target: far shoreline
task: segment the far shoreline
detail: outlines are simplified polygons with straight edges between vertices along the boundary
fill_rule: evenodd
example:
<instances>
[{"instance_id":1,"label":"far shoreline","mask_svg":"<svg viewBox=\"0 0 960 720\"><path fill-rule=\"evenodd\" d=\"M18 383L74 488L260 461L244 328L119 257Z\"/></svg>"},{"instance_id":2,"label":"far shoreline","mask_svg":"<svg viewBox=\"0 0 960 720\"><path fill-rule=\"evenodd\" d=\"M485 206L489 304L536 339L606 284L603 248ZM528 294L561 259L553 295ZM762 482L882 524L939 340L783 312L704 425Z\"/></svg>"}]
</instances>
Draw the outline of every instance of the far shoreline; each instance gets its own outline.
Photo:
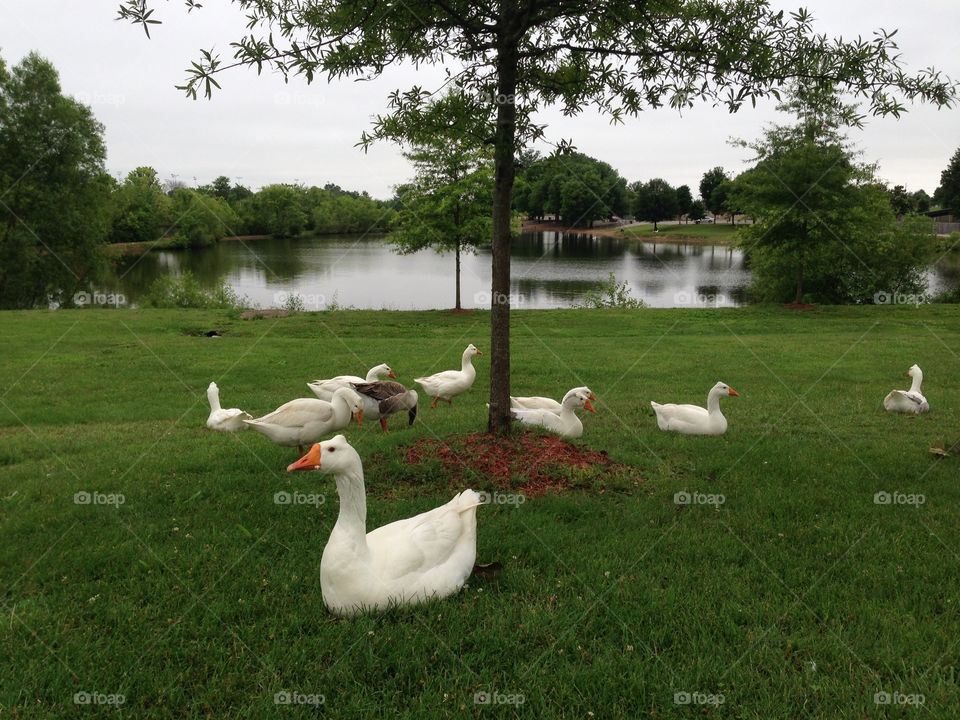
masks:
<instances>
[{"instance_id":1,"label":"far shoreline","mask_svg":"<svg viewBox=\"0 0 960 720\"><path fill-rule=\"evenodd\" d=\"M718 227L733 228L727 237L722 234L715 236L699 234L687 234L682 231L652 232L637 233L645 224L621 225L609 225L589 228L585 227L572 227L562 223L542 222L525 222L520 230L525 233L548 232L588 235L600 237L612 237L649 243L703 245L719 245L732 246L735 242L731 236L739 226L709 223L702 225L691 224L695 227ZM662 227L686 229L687 224L669 224Z\"/></svg>"}]
</instances>

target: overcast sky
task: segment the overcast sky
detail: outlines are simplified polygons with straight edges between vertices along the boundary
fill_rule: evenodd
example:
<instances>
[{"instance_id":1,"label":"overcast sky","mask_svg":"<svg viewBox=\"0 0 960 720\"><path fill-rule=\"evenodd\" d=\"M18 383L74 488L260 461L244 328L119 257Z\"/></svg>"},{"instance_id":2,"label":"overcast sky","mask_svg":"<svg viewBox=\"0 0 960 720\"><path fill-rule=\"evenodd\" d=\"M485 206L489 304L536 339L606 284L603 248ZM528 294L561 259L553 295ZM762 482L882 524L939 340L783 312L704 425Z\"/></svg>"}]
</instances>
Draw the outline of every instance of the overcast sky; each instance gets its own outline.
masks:
<instances>
[{"instance_id":1,"label":"overcast sky","mask_svg":"<svg viewBox=\"0 0 960 720\"><path fill-rule=\"evenodd\" d=\"M432 75L398 67L374 82L304 83L296 79L286 86L278 77L238 68L219 78L224 89L211 100L188 101L173 85L183 83L184 69L200 47L227 50L227 43L243 33L242 15L225 0L210 0L187 17L179 0L156 1L157 15L166 23L154 27L150 41L138 27L114 21L118 0L0 0L0 53L10 66L32 49L51 60L59 70L64 91L91 105L106 129L109 170L116 175L140 165L153 165L164 179L175 175L191 184L223 174L255 188L273 182L334 183L384 198L409 175L409 167L395 146L380 143L366 155L354 145L373 115L384 111L388 92L415 84L429 85ZM552 110L543 114L551 140L571 139L580 151L610 163L629 181L660 177L696 188L704 171L718 164L736 173L744 168L745 152L726 143L731 136L752 138L777 115L769 105L733 114L705 105L682 114L669 110L650 111L617 127L592 112L569 119ZM932 65L960 80L960 2L956 0L810 0L806 3L774 0L774 5L789 10L805 5L817 19L816 29L832 36L869 36L877 28L899 28L898 40L905 64L914 70ZM919 105L901 119L871 119L865 131L853 133L868 161L879 162L881 176L891 183L933 192L950 157L960 145L960 108L939 111Z\"/></svg>"}]
</instances>

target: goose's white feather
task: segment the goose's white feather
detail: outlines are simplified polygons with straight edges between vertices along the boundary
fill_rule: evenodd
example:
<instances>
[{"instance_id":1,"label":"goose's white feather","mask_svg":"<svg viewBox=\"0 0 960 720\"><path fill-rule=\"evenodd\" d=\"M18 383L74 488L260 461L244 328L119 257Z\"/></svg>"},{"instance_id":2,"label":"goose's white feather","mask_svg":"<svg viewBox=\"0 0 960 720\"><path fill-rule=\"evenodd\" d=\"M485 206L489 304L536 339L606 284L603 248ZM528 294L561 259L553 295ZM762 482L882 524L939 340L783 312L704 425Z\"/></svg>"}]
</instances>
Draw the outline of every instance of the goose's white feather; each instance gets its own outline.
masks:
<instances>
[{"instance_id":1,"label":"goose's white feather","mask_svg":"<svg viewBox=\"0 0 960 720\"><path fill-rule=\"evenodd\" d=\"M341 388L335 392L331 402L310 398L301 398L289 401L272 412L259 418L244 421L248 426L264 435L276 444L289 447L306 445L316 443L324 436L344 428L348 425L352 415L362 409L361 397L351 388Z\"/></svg>"},{"instance_id":2,"label":"goose's white feather","mask_svg":"<svg viewBox=\"0 0 960 720\"><path fill-rule=\"evenodd\" d=\"M476 379L476 371L472 363L472 358L481 352L471 343L463 352L460 370L448 370L424 377L415 378L415 382L421 385L426 393L432 398L449 401L470 389Z\"/></svg>"},{"instance_id":3,"label":"goose's white feather","mask_svg":"<svg viewBox=\"0 0 960 720\"><path fill-rule=\"evenodd\" d=\"M907 374L912 378L911 390L893 390L884 399L884 408L889 412L895 412L909 414L921 414L929 411L930 407L928 402L921 390L923 374L919 366L915 364L909 370Z\"/></svg>"},{"instance_id":4,"label":"goose's white feather","mask_svg":"<svg viewBox=\"0 0 960 720\"><path fill-rule=\"evenodd\" d=\"M586 387L567 394L562 402L560 413L555 413L547 409L523 409L511 408L511 415L525 425L538 426L567 438L580 438L583 433L583 426L581 420L576 414L576 409L585 407L592 411L590 401L592 393Z\"/></svg>"},{"instance_id":5,"label":"goose's white feather","mask_svg":"<svg viewBox=\"0 0 960 720\"><path fill-rule=\"evenodd\" d=\"M536 396L529 397L519 396L511 396L510 400L512 409L523 410L547 410L556 414L560 414L562 407L562 400L559 402L551 398ZM581 391L588 393L591 399L595 399L595 397L588 387L583 386L571 389L564 395L564 399L572 394Z\"/></svg>"},{"instance_id":6,"label":"goose's white feather","mask_svg":"<svg viewBox=\"0 0 960 720\"><path fill-rule=\"evenodd\" d=\"M225 432L233 432L246 429L245 420L252 420L252 415L238 408L223 409L220 404L219 395L219 389L215 382L211 382L208 387L207 394L211 410L205 425L210 429Z\"/></svg>"},{"instance_id":7,"label":"goose's white feather","mask_svg":"<svg viewBox=\"0 0 960 720\"><path fill-rule=\"evenodd\" d=\"M723 435L727 429L727 421L720 410L719 400L721 396L728 395L737 396L736 390L719 381L709 392L708 397L707 408L686 404L659 404L655 402L650 403L656 414L658 426L661 430L691 435Z\"/></svg>"}]
</instances>

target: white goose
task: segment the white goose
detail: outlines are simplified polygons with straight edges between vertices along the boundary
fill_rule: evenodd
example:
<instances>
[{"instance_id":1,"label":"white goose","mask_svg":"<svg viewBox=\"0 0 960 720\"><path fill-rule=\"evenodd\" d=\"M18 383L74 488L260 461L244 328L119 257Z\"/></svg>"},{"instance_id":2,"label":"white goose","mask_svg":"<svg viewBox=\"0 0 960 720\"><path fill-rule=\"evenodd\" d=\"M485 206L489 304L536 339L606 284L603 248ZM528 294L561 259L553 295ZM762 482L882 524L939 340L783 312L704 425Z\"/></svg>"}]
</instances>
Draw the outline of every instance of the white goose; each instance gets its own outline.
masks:
<instances>
[{"instance_id":1,"label":"white goose","mask_svg":"<svg viewBox=\"0 0 960 720\"><path fill-rule=\"evenodd\" d=\"M511 396L511 409L524 410L548 410L556 414L561 413L562 403L568 396L582 391L586 393L591 401L596 401L596 395L587 387L584 386L571 389L564 395L563 399L559 402L550 398L536 396L530 397L517 397Z\"/></svg>"},{"instance_id":2,"label":"white goose","mask_svg":"<svg viewBox=\"0 0 960 720\"><path fill-rule=\"evenodd\" d=\"M427 394L434 399L430 406L434 409L441 398L452 405L452 398L468 390L474 382L476 375L476 371L472 364L472 357L484 354L473 345L469 343L462 356L461 370L452 370L440 372L426 377L415 378L415 382L421 385Z\"/></svg>"},{"instance_id":3,"label":"white goose","mask_svg":"<svg viewBox=\"0 0 960 720\"><path fill-rule=\"evenodd\" d=\"M334 476L340 501L339 515L322 554L320 576L323 599L329 610L336 615L350 615L367 610L382 610L392 606L422 603L433 598L444 598L459 591L471 573L476 557L476 508L483 502L474 490L465 490L444 505L416 516L388 524L366 533L366 498L362 464L358 454L341 434L331 439L314 445L304 457L288 466L288 471L315 470Z\"/></svg>"},{"instance_id":4,"label":"white goose","mask_svg":"<svg viewBox=\"0 0 960 720\"><path fill-rule=\"evenodd\" d=\"M908 371L907 376L912 378L911 388L907 391L893 390L884 399L884 408L889 412L895 412L913 414L921 414L929 411L929 405L927 400L921 392L921 386L924 375L918 365L914 364Z\"/></svg>"},{"instance_id":5,"label":"white goose","mask_svg":"<svg viewBox=\"0 0 960 720\"><path fill-rule=\"evenodd\" d=\"M567 438L578 438L582 436L583 430L582 422L576 414L575 410L582 407L591 412L596 412L591 402L591 394L588 388L574 390L565 395L559 413L555 413L548 409L521 409L511 408L511 415L522 423L527 425L538 426Z\"/></svg>"},{"instance_id":6,"label":"white goose","mask_svg":"<svg viewBox=\"0 0 960 720\"><path fill-rule=\"evenodd\" d=\"M386 377L396 379L396 375L389 365L384 363L373 367L369 369L365 378L347 375L337 376L333 378L316 380L306 384L318 398L329 402L337 390L343 387L349 387L354 383L374 382Z\"/></svg>"},{"instance_id":7,"label":"white goose","mask_svg":"<svg viewBox=\"0 0 960 720\"><path fill-rule=\"evenodd\" d=\"M207 391L207 395L211 410L207 420L206 425L209 429L226 432L232 432L247 429L244 420L251 420L252 416L239 408L223 409L220 404L219 395L219 389L215 382L210 382Z\"/></svg>"},{"instance_id":8,"label":"white goose","mask_svg":"<svg viewBox=\"0 0 960 720\"><path fill-rule=\"evenodd\" d=\"M672 431L690 435L723 435L727 428L727 421L720 411L720 396L739 397L739 392L722 382L717 382L708 394L707 408L685 404L659 404L655 402L650 403L656 414L659 429L666 431Z\"/></svg>"},{"instance_id":9,"label":"white goose","mask_svg":"<svg viewBox=\"0 0 960 720\"><path fill-rule=\"evenodd\" d=\"M334 394L331 402L310 398L299 398L286 403L267 415L256 419L244 420L247 425L259 432L278 445L289 447L297 446L302 456L303 446L318 442L324 435L346 428L352 416L361 425L363 418L363 404L360 396L352 388L340 388Z\"/></svg>"}]
</instances>

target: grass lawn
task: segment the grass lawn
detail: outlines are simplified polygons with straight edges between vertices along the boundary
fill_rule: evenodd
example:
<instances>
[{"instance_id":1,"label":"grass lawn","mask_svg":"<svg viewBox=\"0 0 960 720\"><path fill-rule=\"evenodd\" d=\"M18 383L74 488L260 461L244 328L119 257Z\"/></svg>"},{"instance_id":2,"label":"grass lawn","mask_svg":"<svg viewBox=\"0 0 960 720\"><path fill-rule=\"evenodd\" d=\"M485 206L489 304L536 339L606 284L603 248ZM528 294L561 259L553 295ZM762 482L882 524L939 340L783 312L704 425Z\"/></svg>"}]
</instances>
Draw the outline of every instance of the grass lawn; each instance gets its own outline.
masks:
<instances>
[{"instance_id":1,"label":"grass lawn","mask_svg":"<svg viewBox=\"0 0 960 720\"><path fill-rule=\"evenodd\" d=\"M654 233L653 224L638 224L624 228L624 235L647 240L658 240L674 242L701 242L707 244L727 244L735 242L737 232L740 228L724 222L695 224L691 222L680 224L673 223L665 224L658 224L658 231Z\"/></svg>"},{"instance_id":2,"label":"grass lawn","mask_svg":"<svg viewBox=\"0 0 960 720\"><path fill-rule=\"evenodd\" d=\"M935 459L928 446L960 437L960 307L870 308L515 312L513 332L513 390L560 397L571 386L587 384L599 395L598 415L585 417L582 443L634 468L628 479L510 505L480 507L478 561L504 563L499 576L473 579L459 596L420 607L348 620L331 617L322 604L318 563L338 508L333 482L319 474L283 472L296 453L253 433L217 434L206 431L206 385L216 379L225 405L260 414L307 392L306 380L389 362L406 384L418 375L454 367L468 341L488 350L488 313L338 312L246 321L223 311L98 311L0 312L0 457L2 616L0 651L0 717L351 718L792 718L955 717L959 706L960 458ZM422 437L446 437L484 428L488 359L479 357L477 385L451 407L422 408L414 428L397 419L386 436L373 421L346 431L367 465L369 528L445 503L456 489L435 465L411 472L401 449ZM722 378L742 394L722 402L731 427L723 438L688 438L658 431L649 400L704 403L707 389ZM880 404L913 362L923 367L932 413L921 418L889 417ZM326 494L320 506L274 504L278 491ZM83 692L125 697L120 708L74 704L74 695ZM121 505L74 504L80 491L124 495ZM877 492L923 495L923 504L876 504ZM722 496L722 505L676 504L675 493ZM880 692L921 706L874 703ZM281 691L313 704L275 705ZM476 476L471 486L489 490L489 480ZM214 327L223 338L199 335Z\"/></svg>"}]
</instances>

